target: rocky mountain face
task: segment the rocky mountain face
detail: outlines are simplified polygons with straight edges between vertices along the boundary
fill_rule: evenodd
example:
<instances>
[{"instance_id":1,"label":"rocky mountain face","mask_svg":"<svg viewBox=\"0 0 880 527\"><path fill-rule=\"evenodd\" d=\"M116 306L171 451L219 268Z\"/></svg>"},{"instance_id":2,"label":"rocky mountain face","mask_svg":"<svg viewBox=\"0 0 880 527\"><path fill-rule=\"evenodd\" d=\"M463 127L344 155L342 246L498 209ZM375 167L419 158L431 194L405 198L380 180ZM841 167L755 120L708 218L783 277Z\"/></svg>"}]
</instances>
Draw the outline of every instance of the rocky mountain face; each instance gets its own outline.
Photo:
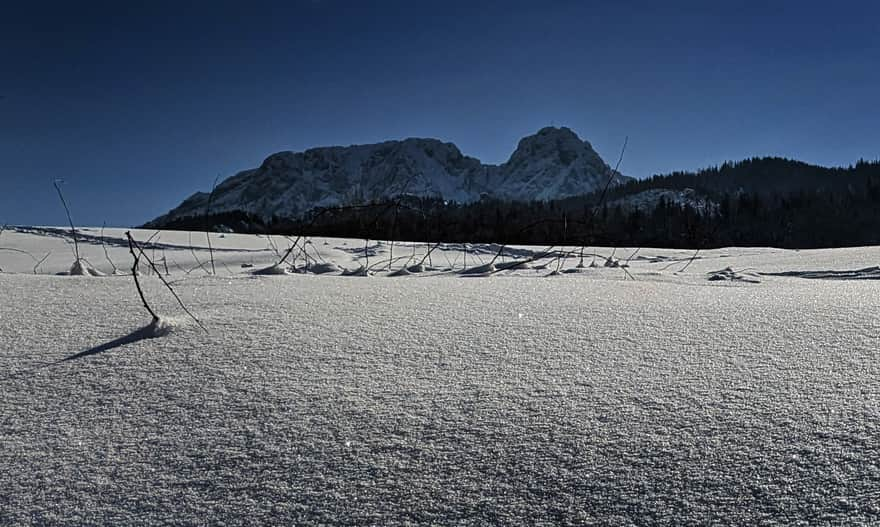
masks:
<instances>
[{"instance_id":1,"label":"rocky mountain face","mask_svg":"<svg viewBox=\"0 0 880 527\"><path fill-rule=\"evenodd\" d=\"M241 172L220 183L212 193L197 192L167 214L149 223L156 228L176 219L220 212L241 211L268 218L273 216L295 218L315 208L364 203L405 195L432 197L463 203L475 201L485 196L514 201L550 200L585 194L602 187L613 171L592 148L569 129L548 127L531 136L523 138L508 161L500 165L483 164L477 159L463 155L454 144L432 139L413 138L370 145L313 148L304 152L281 152L271 155L257 168ZM631 179L616 172L611 183L619 184Z\"/></svg>"}]
</instances>

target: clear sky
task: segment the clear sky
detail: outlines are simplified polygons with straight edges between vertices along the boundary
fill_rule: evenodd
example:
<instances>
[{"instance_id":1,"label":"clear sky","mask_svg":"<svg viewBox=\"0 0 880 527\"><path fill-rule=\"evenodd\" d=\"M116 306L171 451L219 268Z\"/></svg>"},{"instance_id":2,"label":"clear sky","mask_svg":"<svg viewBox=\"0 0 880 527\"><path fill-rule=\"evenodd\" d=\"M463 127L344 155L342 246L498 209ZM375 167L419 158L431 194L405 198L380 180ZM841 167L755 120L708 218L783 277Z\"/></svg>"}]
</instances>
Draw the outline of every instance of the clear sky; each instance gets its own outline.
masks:
<instances>
[{"instance_id":1,"label":"clear sky","mask_svg":"<svg viewBox=\"0 0 880 527\"><path fill-rule=\"evenodd\" d=\"M344 0L156 2L8 2L0 14L0 223L61 224L66 220L50 182L61 177L78 225L136 225L167 211L196 190L209 190L214 178L256 166L272 152L410 137L434 137L456 143L464 153L495 164L506 160L520 138L550 124L569 126L612 162L625 136L631 138L621 171L636 178L761 155L779 155L830 166L880 158L880 2L873 1L561 1L377 1Z\"/></svg>"}]
</instances>

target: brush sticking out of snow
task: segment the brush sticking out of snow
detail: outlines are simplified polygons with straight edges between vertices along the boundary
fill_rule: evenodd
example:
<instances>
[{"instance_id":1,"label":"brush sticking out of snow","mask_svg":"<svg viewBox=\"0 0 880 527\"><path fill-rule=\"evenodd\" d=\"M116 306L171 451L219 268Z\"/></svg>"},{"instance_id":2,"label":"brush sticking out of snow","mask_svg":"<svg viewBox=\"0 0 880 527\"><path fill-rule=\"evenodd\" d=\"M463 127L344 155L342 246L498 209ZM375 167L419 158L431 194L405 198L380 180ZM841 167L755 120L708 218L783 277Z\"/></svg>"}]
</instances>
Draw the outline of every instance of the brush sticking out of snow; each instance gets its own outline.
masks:
<instances>
[{"instance_id":1,"label":"brush sticking out of snow","mask_svg":"<svg viewBox=\"0 0 880 527\"><path fill-rule=\"evenodd\" d=\"M620 262L616 259L613 257L609 257L605 260L604 267L611 268L616 268L621 266Z\"/></svg>"},{"instance_id":2,"label":"brush sticking out of snow","mask_svg":"<svg viewBox=\"0 0 880 527\"><path fill-rule=\"evenodd\" d=\"M74 263L66 274L72 276L93 276L95 277L106 276L104 272L99 271L86 261L81 258L74 262Z\"/></svg>"}]
</instances>

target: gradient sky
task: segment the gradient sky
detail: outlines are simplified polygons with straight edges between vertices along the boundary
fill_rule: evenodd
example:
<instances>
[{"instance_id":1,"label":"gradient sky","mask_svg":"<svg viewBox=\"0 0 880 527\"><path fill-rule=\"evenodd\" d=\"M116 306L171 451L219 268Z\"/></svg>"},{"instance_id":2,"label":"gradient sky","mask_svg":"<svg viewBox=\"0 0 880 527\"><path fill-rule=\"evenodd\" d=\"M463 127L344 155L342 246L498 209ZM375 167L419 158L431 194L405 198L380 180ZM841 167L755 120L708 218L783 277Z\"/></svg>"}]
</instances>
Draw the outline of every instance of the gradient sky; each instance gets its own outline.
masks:
<instances>
[{"instance_id":1,"label":"gradient sky","mask_svg":"<svg viewBox=\"0 0 880 527\"><path fill-rule=\"evenodd\" d=\"M495 164L506 160L520 138L550 124L569 126L612 163L625 136L631 138L621 171L636 178L761 155L780 155L825 165L843 165L880 156L880 3L873 1L667 1L389 1L322 0L271 2L12 2L2 8L0 32L0 224L64 224L65 217L50 182L61 177L77 224L126 226L142 223L167 211L196 190L209 190L214 178L257 166L271 152L414 137L434 137L456 143L464 153Z\"/></svg>"}]
</instances>

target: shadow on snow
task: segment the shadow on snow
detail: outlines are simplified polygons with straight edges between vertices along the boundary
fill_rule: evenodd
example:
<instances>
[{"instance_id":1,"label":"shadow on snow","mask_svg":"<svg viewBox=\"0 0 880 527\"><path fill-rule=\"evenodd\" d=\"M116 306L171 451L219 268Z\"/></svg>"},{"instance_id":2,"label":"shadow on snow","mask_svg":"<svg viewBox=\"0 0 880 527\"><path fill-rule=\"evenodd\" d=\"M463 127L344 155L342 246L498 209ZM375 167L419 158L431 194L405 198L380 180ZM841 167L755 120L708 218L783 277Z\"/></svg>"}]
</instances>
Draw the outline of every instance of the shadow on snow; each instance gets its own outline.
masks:
<instances>
[{"instance_id":1,"label":"shadow on snow","mask_svg":"<svg viewBox=\"0 0 880 527\"><path fill-rule=\"evenodd\" d=\"M153 322L126 335L75 354L55 362L55 364L76 360L89 356L106 352L122 346L135 343L142 340L160 337L166 335L171 328L159 320Z\"/></svg>"}]
</instances>

